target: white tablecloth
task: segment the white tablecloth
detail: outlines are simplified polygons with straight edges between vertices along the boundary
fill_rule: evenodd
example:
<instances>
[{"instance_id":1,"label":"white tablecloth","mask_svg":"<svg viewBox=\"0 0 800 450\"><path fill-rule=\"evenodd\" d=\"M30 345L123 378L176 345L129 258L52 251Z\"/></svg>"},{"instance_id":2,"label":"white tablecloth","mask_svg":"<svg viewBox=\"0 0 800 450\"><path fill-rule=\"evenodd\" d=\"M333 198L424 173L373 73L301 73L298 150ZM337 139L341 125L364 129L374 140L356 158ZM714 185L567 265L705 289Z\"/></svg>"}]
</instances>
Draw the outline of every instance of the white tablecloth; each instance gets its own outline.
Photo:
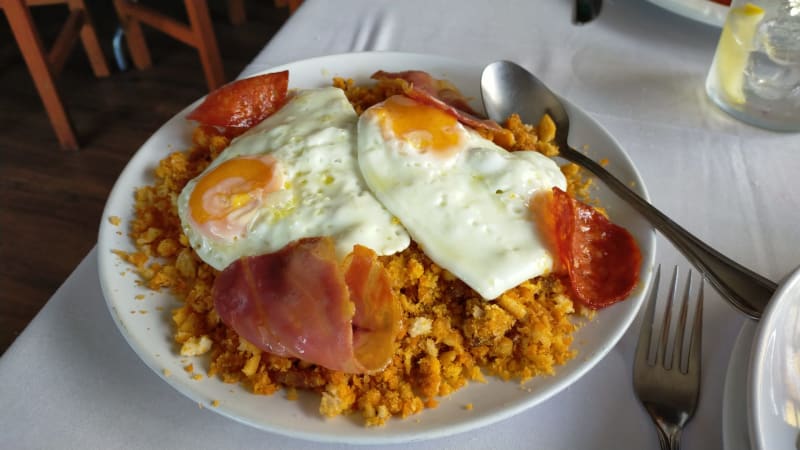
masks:
<instances>
[{"instance_id":1,"label":"white tablecloth","mask_svg":"<svg viewBox=\"0 0 800 450\"><path fill-rule=\"evenodd\" d=\"M356 51L387 50L438 54L481 63L511 58L535 72L555 90L590 113L617 138L641 172L655 205L715 248L776 281L800 263L800 196L796 177L800 172L800 135L771 133L737 122L713 107L703 94L704 79L720 30L696 23L639 0L607 0L600 18L583 27L571 24L571 0L463 1L405 0L401 1L307 0L244 72L243 76L280 64L315 56ZM0 360L0 448L345 448L289 439L250 428L198 407L162 381L135 356L115 327L106 308L98 283L96 253L92 250ZM394 447L413 449L474 448L627 449L657 448L654 426L636 400L631 387L631 372L638 321L606 358L572 387L533 409L492 426L452 437ZM733 342L745 319L707 287L703 387L698 413L684 433L684 449L722 449L722 387ZM664 265L689 265L668 243L659 237L657 259Z\"/></svg>"}]
</instances>

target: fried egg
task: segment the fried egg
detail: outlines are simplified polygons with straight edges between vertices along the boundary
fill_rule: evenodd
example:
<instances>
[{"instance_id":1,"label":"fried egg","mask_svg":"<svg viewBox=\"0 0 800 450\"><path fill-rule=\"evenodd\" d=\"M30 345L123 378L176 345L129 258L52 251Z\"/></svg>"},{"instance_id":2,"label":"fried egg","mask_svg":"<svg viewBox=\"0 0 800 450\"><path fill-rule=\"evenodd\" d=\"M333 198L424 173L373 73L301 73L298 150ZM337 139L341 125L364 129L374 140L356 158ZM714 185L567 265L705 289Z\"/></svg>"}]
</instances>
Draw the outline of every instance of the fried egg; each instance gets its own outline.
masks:
<instances>
[{"instance_id":1,"label":"fried egg","mask_svg":"<svg viewBox=\"0 0 800 450\"><path fill-rule=\"evenodd\" d=\"M399 219L414 240L433 261L463 281L485 299L493 299L524 281L553 270L553 253L546 239L540 234L537 220L529 205L538 194L551 191L553 186L566 190L566 179L554 161L535 151L509 152L462 125L452 115L402 96L395 96L366 110L358 120L358 163L367 185L380 202Z\"/></svg>"},{"instance_id":2,"label":"fried egg","mask_svg":"<svg viewBox=\"0 0 800 450\"><path fill-rule=\"evenodd\" d=\"M334 238L338 258L344 258L358 243L383 256L406 249L411 240L402 226L371 194L360 174L356 156L356 114L342 90L333 87L299 91L277 112L232 142L201 174L186 185L176 201L183 231L200 258L220 271L239 258L278 251L290 242L307 237L329 236Z\"/></svg>"}]
</instances>

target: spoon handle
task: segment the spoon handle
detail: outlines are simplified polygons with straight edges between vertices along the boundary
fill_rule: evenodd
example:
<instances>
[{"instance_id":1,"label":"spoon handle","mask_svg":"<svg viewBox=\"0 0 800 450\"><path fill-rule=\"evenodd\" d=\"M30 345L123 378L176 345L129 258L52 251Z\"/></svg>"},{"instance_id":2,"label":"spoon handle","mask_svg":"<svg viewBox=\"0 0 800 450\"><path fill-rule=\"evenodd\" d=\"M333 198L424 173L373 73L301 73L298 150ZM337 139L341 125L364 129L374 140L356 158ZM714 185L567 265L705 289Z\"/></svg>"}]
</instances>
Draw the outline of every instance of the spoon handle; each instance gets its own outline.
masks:
<instances>
[{"instance_id":1,"label":"spoon handle","mask_svg":"<svg viewBox=\"0 0 800 450\"><path fill-rule=\"evenodd\" d=\"M666 216L616 178L596 162L574 149L569 147L561 149L560 156L587 169L601 180L614 192L629 203L648 220L651 224L674 244L687 258L732 305L753 319L759 319L777 287L776 283L744 267L721 254L703 242Z\"/></svg>"}]
</instances>

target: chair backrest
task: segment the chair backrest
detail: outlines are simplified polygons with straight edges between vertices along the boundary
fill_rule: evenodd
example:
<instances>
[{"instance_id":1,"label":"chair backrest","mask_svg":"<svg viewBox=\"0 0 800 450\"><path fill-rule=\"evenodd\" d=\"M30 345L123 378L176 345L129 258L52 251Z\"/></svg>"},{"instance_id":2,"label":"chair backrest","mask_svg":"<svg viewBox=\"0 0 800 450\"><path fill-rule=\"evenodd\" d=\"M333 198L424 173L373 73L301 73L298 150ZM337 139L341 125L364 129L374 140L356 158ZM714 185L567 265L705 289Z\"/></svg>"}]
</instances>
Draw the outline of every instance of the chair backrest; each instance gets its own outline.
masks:
<instances>
[{"instance_id":1,"label":"chair backrest","mask_svg":"<svg viewBox=\"0 0 800 450\"><path fill-rule=\"evenodd\" d=\"M145 69L152 65L149 51L141 27L141 23L147 25L173 38L197 49L200 57L209 90L213 90L225 83L224 71L206 0L184 0L186 10L188 18L188 23L183 23L154 9L129 0L115 0L114 4L118 14L121 25L124 31L131 57L135 66L139 69Z\"/></svg>"},{"instance_id":2,"label":"chair backrest","mask_svg":"<svg viewBox=\"0 0 800 450\"><path fill-rule=\"evenodd\" d=\"M83 0L0 0L0 8L4 12L45 108L53 128L63 149L73 150L78 148L78 140L55 83L55 78L62 69L77 40L81 40L95 75L99 77L108 76L110 72L100 45L93 22ZM68 6L70 12L50 51L46 51L29 10L30 6L52 5L63 4Z\"/></svg>"}]
</instances>

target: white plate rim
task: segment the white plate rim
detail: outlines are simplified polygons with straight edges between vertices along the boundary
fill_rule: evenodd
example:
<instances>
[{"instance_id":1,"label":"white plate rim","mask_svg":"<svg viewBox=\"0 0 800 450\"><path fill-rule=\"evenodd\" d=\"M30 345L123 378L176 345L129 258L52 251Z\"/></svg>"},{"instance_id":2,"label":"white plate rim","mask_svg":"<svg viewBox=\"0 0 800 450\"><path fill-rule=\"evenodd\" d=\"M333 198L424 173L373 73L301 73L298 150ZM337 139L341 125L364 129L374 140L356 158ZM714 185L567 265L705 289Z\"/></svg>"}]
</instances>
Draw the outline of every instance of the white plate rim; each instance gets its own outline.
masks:
<instances>
[{"instance_id":1,"label":"white plate rim","mask_svg":"<svg viewBox=\"0 0 800 450\"><path fill-rule=\"evenodd\" d=\"M392 431L418 419L424 425L426 417L463 392L480 388L473 384L441 400L439 408L390 424L376 432L370 430L347 433L327 424L312 431L305 426L276 426L262 419L245 416L232 405L225 402L209 409L235 420L263 430L291 437L327 443L382 444L417 441L447 436L484 426L512 416L546 400L579 379L600 361L619 341L636 316L650 284L655 257L655 234L650 226L641 226L642 219L623 205L620 210L635 224L643 256L640 283L631 298L600 313L598 321L616 320L621 324L610 332L607 339L591 354L578 356L578 367L557 378L547 390L536 395L527 395L520 388L517 397L521 399L487 415L474 414L453 422L405 431ZM153 146L165 138L176 140L171 151L181 149L190 131L183 117L203 99L198 99L163 125L136 153L123 171L112 190L101 220L98 242L98 261L102 291L113 320L132 349L159 377L181 393L199 404L207 405L221 392L211 379L201 382L188 381L174 370L168 375L164 369L168 366L180 368L168 359L181 359L176 355L154 353L143 342L139 326L127 311L131 298L121 298L120 284L129 283L135 276L120 277L125 267L111 251L125 246L125 242L119 238L119 229L107 219L112 216L127 217L124 211L120 212L120 202L132 203L132 186L140 186L147 182L149 175L130 172L147 166L153 156ZM320 73L311 76L325 76L329 81L333 74L324 69L329 66L346 67L373 62L375 69L401 70L401 67L427 69L434 67L455 71L478 70L469 77L479 79L480 66L437 55L391 52L364 52L339 54L297 61L272 68L259 73L304 67L317 69ZM591 129L596 138L606 139L609 151L618 152L608 158L628 180L643 198L649 199L644 183L629 157L615 139L598 123L577 107L568 102L567 107L572 117L571 141L577 129ZM264 397L236 391L232 396L239 400L252 397L271 399L280 394ZM491 381L487 385L501 388L509 384ZM162 302L168 307L170 303L167 299ZM606 193L600 197L606 199L610 194ZM167 335L156 339L171 339ZM605 314L619 314L608 318ZM291 424L303 422L295 419Z\"/></svg>"},{"instance_id":2,"label":"white plate rim","mask_svg":"<svg viewBox=\"0 0 800 450\"><path fill-rule=\"evenodd\" d=\"M750 357L748 391L747 400L749 415L749 431L751 443L753 449L769 450L775 448L789 448L780 445L787 444L794 446L800 435L800 430L795 429L791 436L781 433L775 433L773 428L768 432L768 427L773 426L778 422L766 406L769 388L772 384L772 377L770 353L775 348L775 333L781 321L786 318L787 308L791 302L793 296L800 299L800 266L784 278L770 301L760 321L752 347ZM796 343L796 347L800 347L800 343Z\"/></svg>"},{"instance_id":3,"label":"white plate rim","mask_svg":"<svg viewBox=\"0 0 800 450\"><path fill-rule=\"evenodd\" d=\"M721 28L723 26L729 8L727 6L707 0L648 0L649 2L681 16L709 25Z\"/></svg>"},{"instance_id":4,"label":"white plate rim","mask_svg":"<svg viewBox=\"0 0 800 450\"><path fill-rule=\"evenodd\" d=\"M722 426L723 448L727 450L750 450L747 408L747 386L750 354L757 327L757 322L747 319L743 324L734 344L727 368L723 390L722 413Z\"/></svg>"}]
</instances>

